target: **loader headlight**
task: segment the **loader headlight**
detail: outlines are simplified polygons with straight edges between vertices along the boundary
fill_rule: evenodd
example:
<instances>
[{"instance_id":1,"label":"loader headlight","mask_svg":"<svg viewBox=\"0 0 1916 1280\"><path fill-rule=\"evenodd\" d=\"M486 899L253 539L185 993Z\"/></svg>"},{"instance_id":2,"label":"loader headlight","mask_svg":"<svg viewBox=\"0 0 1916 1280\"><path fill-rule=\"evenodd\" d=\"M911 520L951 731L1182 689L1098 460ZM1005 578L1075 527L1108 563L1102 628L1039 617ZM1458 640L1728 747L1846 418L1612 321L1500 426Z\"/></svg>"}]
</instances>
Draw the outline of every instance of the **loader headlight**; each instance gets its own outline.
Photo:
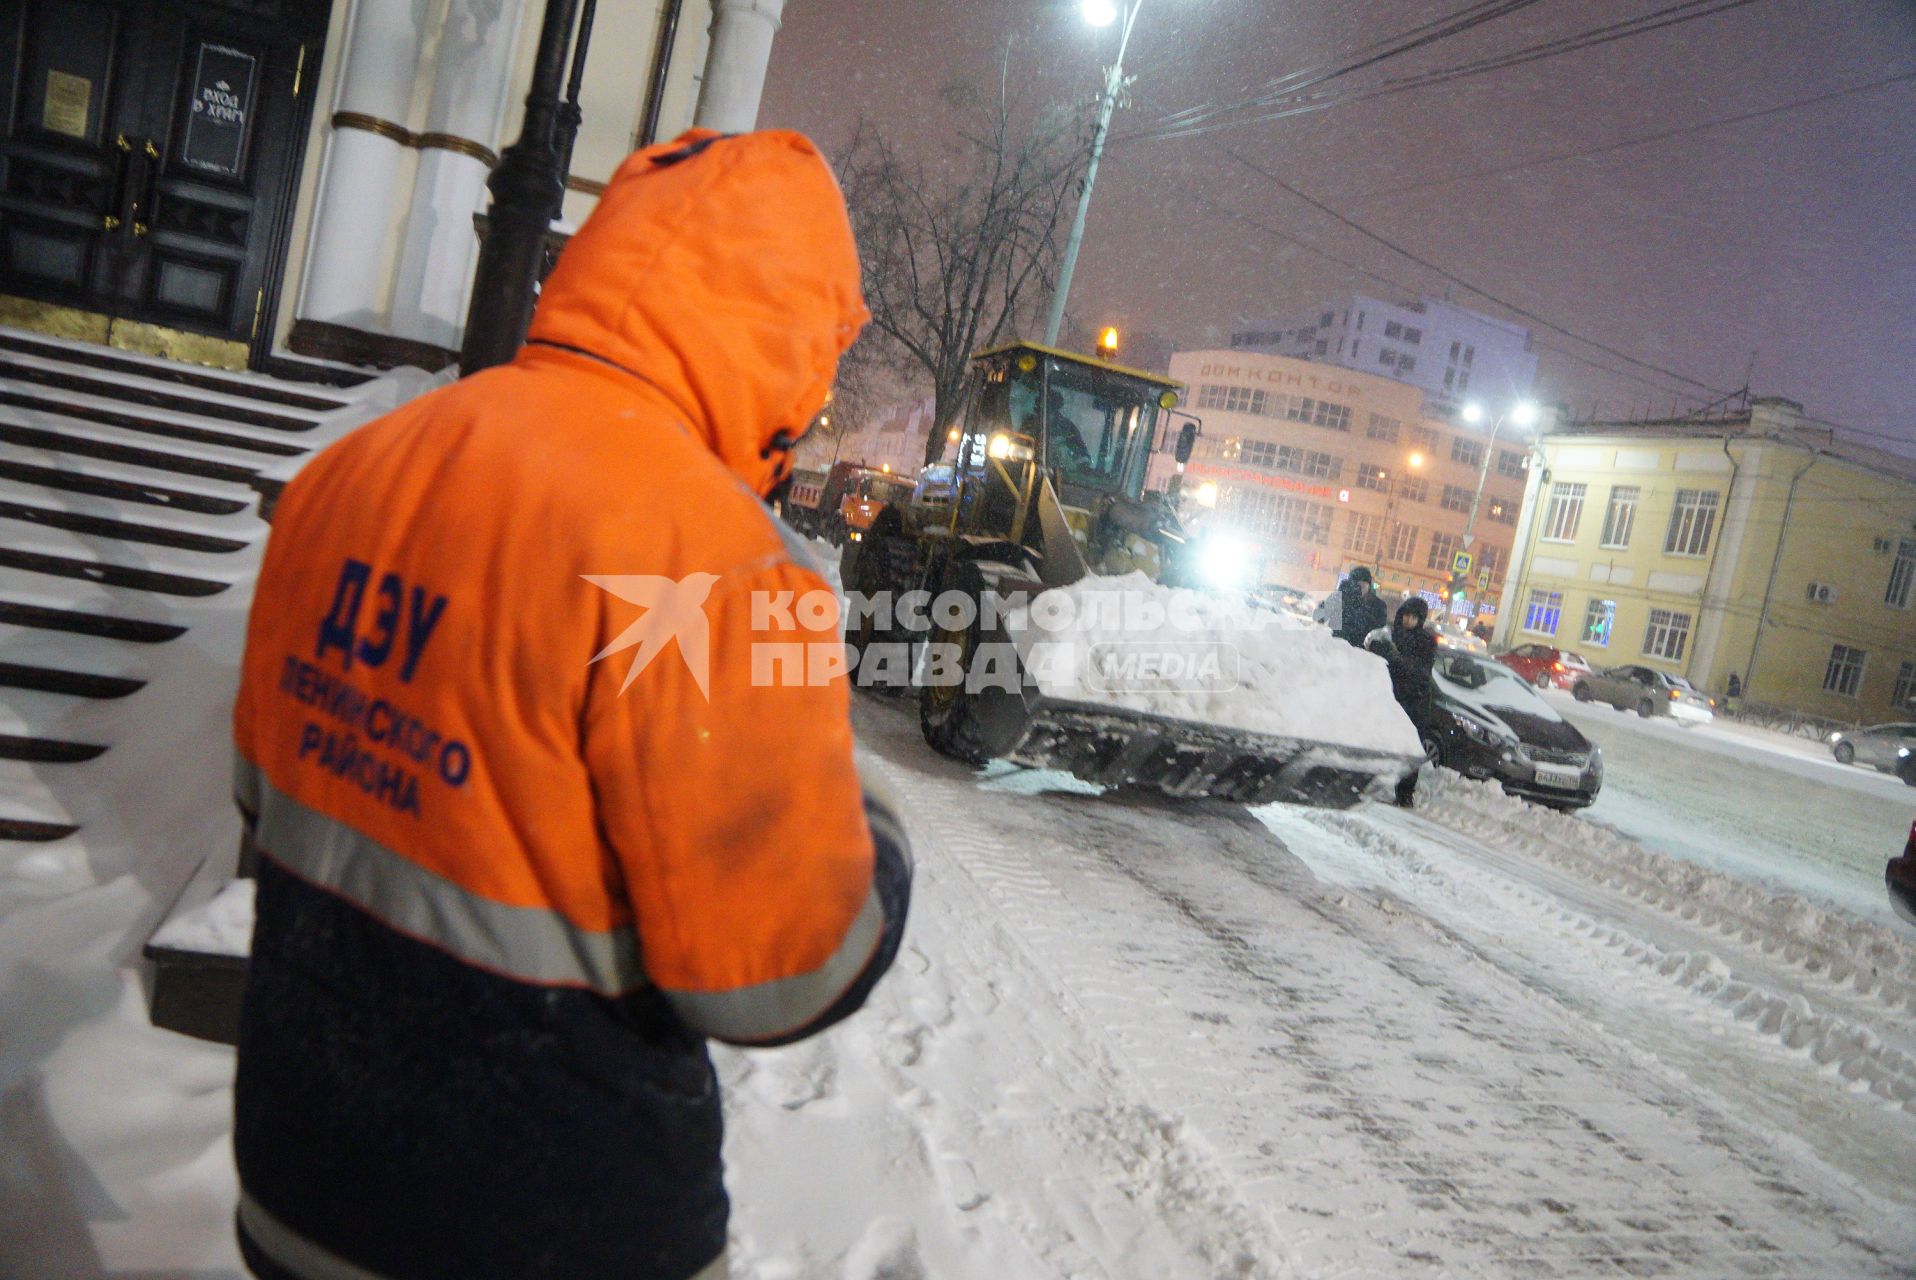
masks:
<instances>
[{"instance_id":1,"label":"loader headlight","mask_svg":"<svg viewBox=\"0 0 1916 1280\"><path fill-rule=\"evenodd\" d=\"M1035 455L1032 444L1028 438L1014 436L1001 432L990 436L987 451L991 458L1003 461L1031 461Z\"/></svg>"},{"instance_id":2,"label":"loader headlight","mask_svg":"<svg viewBox=\"0 0 1916 1280\"><path fill-rule=\"evenodd\" d=\"M1221 589L1249 587L1258 565L1257 558L1248 544L1228 534L1214 533L1204 539L1197 549L1197 563L1202 579L1210 585Z\"/></svg>"}]
</instances>

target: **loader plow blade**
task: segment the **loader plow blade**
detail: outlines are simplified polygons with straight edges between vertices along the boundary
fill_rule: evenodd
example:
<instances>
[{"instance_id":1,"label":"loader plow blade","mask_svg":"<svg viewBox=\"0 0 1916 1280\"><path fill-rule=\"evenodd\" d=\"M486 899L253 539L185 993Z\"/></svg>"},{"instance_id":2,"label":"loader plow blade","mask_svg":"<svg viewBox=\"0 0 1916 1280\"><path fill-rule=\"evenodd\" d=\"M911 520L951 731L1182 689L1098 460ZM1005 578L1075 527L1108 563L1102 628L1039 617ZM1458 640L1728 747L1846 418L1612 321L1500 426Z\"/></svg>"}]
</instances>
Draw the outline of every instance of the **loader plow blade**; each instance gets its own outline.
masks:
<instances>
[{"instance_id":1,"label":"loader plow blade","mask_svg":"<svg viewBox=\"0 0 1916 1280\"><path fill-rule=\"evenodd\" d=\"M1040 698L1031 701L1024 731L1005 757L1023 765L1064 770L1083 780L1106 786L1143 785L1174 795L1214 798L1249 804L1280 802L1335 809L1352 808L1375 784L1392 782L1418 766L1422 760L1321 742L1245 731L1108 706Z\"/></svg>"}]
</instances>

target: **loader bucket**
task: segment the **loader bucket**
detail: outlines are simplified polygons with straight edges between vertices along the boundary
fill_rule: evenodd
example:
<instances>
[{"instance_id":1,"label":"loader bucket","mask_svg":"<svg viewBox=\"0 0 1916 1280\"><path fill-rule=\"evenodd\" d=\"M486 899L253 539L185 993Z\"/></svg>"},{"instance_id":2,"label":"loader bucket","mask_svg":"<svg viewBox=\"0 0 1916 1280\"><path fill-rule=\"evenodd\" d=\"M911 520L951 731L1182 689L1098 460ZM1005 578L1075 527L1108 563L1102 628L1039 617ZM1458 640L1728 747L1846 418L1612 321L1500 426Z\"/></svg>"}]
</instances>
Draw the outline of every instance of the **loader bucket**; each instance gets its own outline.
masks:
<instances>
[{"instance_id":1,"label":"loader bucket","mask_svg":"<svg viewBox=\"0 0 1916 1280\"><path fill-rule=\"evenodd\" d=\"M1040 697L1030 701L1024 732L1006 756L1019 764L1063 770L1083 780L1106 786L1142 785L1176 795L1208 797L1249 804L1280 802L1335 809L1350 809L1376 785L1391 783L1416 768L1420 760L1308 740L1289 738L1176 719L1142 711Z\"/></svg>"}]
</instances>

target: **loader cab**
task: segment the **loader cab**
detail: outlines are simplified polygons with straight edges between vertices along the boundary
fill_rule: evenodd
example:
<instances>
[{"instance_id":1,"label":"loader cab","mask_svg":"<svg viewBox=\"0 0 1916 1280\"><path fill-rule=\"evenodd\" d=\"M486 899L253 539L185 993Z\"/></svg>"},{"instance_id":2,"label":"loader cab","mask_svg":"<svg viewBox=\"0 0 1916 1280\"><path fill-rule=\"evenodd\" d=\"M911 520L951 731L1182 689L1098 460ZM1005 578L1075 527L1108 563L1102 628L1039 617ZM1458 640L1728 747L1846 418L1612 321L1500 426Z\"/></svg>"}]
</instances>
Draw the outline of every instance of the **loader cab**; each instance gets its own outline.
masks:
<instances>
[{"instance_id":1,"label":"loader cab","mask_svg":"<svg viewBox=\"0 0 1916 1280\"><path fill-rule=\"evenodd\" d=\"M983 489L1006 488L1005 499L1012 497L1008 484L992 485L993 463L1032 463L1052 477L1065 507L1084 509L1108 494L1139 498L1165 410L1176 404L1179 383L1082 355L1030 344L1016 344L980 353L975 359L972 398L958 449L957 472Z\"/></svg>"}]
</instances>

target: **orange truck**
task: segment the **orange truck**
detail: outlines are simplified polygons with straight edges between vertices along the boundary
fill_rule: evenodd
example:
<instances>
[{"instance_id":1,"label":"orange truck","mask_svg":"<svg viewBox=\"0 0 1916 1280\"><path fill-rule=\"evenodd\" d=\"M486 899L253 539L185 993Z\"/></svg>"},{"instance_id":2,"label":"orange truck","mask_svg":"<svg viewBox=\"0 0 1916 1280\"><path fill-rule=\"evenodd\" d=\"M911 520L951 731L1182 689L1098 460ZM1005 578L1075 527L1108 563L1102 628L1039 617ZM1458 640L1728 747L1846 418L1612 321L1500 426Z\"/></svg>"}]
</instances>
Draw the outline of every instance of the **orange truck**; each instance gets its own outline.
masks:
<instances>
[{"instance_id":1,"label":"orange truck","mask_svg":"<svg viewBox=\"0 0 1916 1280\"><path fill-rule=\"evenodd\" d=\"M837 462L827 471L796 471L781 504L781 515L795 530L840 545L861 540L880 512L893 503L910 498L913 489L910 480L884 470L855 463Z\"/></svg>"}]
</instances>

